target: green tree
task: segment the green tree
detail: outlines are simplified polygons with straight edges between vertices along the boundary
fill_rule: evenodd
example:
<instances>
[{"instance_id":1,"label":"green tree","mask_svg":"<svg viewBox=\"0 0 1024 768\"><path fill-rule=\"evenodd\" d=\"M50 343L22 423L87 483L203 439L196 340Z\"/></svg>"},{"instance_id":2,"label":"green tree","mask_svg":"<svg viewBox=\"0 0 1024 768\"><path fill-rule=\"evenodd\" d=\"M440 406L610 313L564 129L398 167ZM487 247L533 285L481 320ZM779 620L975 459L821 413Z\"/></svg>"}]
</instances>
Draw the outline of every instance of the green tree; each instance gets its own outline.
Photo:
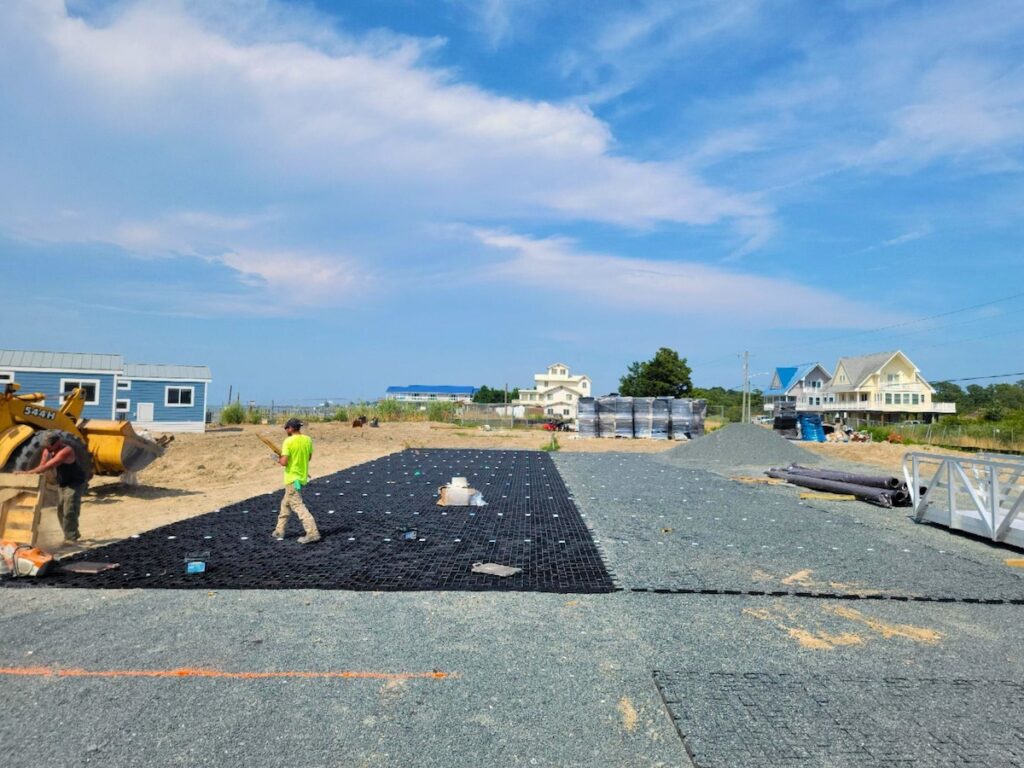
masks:
<instances>
[{"instance_id":1,"label":"green tree","mask_svg":"<svg viewBox=\"0 0 1024 768\"><path fill-rule=\"evenodd\" d=\"M474 395L472 401L476 403L488 404L505 403L505 390L502 388L493 388L483 385L477 391ZM508 401L510 402L519 397L519 389L515 388L508 392Z\"/></svg>"},{"instance_id":2,"label":"green tree","mask_svg":"<svg viewBox=\"0 0 1024 768\"><path fill-rule=\"evenodd\" d=\"M939 381L932 384L935 391L933 398L933 402L949 402L956 403L959 408L963 406L965 398L965 393L959 385L946 381Z\"/></svg>"},{"instance_id":3,"label":"green tree","mask_svg":"<svg viewBox=\"0 0 1024 768\"><path fill-rule=\"evenodd\" d=\"M648 397L684 397L692 392L691 370L684 358L680 358L677 351L662 346L651 360L644 362L634 362L628 367L627 374L620 379L619 394L625 396Z\"/></svg>"}]
</instances>

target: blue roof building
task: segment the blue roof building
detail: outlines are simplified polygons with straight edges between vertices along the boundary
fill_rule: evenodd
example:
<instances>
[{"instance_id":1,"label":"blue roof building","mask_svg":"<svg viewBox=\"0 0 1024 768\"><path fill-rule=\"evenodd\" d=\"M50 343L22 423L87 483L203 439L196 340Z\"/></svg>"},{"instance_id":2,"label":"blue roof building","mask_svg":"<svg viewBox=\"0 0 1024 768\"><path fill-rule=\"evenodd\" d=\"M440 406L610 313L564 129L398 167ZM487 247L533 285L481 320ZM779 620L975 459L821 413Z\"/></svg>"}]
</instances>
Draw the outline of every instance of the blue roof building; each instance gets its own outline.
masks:
<instances>
[{"instance_id":1,"label":"blue roof building","mask_svg":"<svg viewBox=\"0 0 1024 768\"><path fill-rule=\"evenodd\" d=\"M466 403L471 402L478 388L472 386L442 385L410 385L406 386L388 386L385 395L385 399L392 399L407 402L425 402L438 401L461 402Z\"/></svg>"},{"instance_id":2,"label":"blue roof building","mask_svg":"<svg viewBox=\"0 0 1024 768\"><path fill-rule=\"evenodd\" d=\"M795 366L777 367L768 388L763 391L765 410L773 410L776 402L795 402L797 411L821 411L829 396L824 391L831 379L831 375L819 362Z\"/></svg>"}]
</instances>

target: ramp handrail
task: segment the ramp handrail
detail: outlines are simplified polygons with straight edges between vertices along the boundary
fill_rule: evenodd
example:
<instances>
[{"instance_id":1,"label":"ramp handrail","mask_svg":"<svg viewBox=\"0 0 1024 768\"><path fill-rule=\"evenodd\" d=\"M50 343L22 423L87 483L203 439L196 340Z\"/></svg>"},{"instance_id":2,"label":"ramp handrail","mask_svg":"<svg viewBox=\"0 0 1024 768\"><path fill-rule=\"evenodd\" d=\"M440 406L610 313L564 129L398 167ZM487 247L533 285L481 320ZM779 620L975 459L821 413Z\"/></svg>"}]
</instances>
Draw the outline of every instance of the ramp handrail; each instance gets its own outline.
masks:
<instances>
[{"instance_id":1,"label":"ramp handrail","mask_svg":"<svg viewBox=\"0 0 1024 768\"><path fill-rule=\"evenodd\" d=\"M1003 455L983 454L968 457L916 452L909 452L903 456L903 471L910 493L915 520L933 522L955 529L963 530L1000 542L1024 547L1024 458Z\"/></svg>"}]
</instances>

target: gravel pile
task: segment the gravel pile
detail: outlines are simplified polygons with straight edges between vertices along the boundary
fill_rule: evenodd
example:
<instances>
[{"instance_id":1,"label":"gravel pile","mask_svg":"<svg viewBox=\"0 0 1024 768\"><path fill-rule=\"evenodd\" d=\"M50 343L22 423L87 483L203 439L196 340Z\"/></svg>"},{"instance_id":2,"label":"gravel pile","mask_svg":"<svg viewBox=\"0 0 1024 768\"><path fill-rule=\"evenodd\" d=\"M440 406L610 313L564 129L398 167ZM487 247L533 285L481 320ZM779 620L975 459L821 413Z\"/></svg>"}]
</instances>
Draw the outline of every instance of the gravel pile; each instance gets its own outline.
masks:
<instances>
[{"instance_id":1,"label":"gravel pile","mask_svg":"<svg viewBox=\"0 0 1024 768\"><path fill-rule=\"evenodd\" d=\"M721 429L679 445L657 458L662 461L677 466L704 468L715 470L725 468L755 466L769 467L792 463L819 463L819 457L795 445L765 428L750 424L729 424Z\"/></svg>"}]
</instances>

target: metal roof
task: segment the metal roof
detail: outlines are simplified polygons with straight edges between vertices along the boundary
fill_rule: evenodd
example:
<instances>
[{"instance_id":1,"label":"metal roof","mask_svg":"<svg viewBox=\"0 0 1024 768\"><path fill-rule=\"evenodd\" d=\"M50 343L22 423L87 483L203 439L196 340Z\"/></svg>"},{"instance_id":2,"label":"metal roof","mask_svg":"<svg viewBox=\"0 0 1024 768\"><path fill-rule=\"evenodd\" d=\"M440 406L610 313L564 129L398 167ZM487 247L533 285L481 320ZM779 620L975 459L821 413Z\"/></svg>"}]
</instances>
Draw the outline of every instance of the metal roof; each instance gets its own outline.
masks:
<instances>
[{"instance_id":1,"label":"metal roof","mask_svg":"<svg viewBox=\"0 0 1024 768\"><path fill-rule=\"evenodd\" d=\"M385 392L390 393L445 394L465 394L472 395L477 391L477 387L469 386L429 385L410 385L408 386L389 386Z\"/></svg>"},{"instance_id":2,"label":"metal roof","mask_svg":"<svg viewBox=\"0 0 1024 768\"><path fill-rule=\"evenodd\" d=\"M770 388L763 391L762 395L785 395L792 386L801 381L807 378L814 369L820 367L825 374L829 376L828 371L819 363L813 363L800 366L782 367L776 368L776 374L779 378L780 384L780 388Z\"/></svg>"},{"instance_id":3,"label":"metal roof","mask_svg":"<svg viewBox=\"0 0 1024 768\"><path fill-rule=\"evenodd\" d=\"M211 381L212 377L209 367L205 366L173 365L163 364L125 364L124 369L124 379L167 379L205 381Z\"/></svg>"},{"instance_id":4,"label":"metal roof","mask_svg":"<svg viewBox=\"0 0 1024 768\"><path fill-rule=\"evenodd\" d=\"M0 350L0 368L21 370L26 369L48 369L71 372L80 371L106 371L117 372L122 370L122 355L63 352Z\"/></svg>"}]
</instances>

